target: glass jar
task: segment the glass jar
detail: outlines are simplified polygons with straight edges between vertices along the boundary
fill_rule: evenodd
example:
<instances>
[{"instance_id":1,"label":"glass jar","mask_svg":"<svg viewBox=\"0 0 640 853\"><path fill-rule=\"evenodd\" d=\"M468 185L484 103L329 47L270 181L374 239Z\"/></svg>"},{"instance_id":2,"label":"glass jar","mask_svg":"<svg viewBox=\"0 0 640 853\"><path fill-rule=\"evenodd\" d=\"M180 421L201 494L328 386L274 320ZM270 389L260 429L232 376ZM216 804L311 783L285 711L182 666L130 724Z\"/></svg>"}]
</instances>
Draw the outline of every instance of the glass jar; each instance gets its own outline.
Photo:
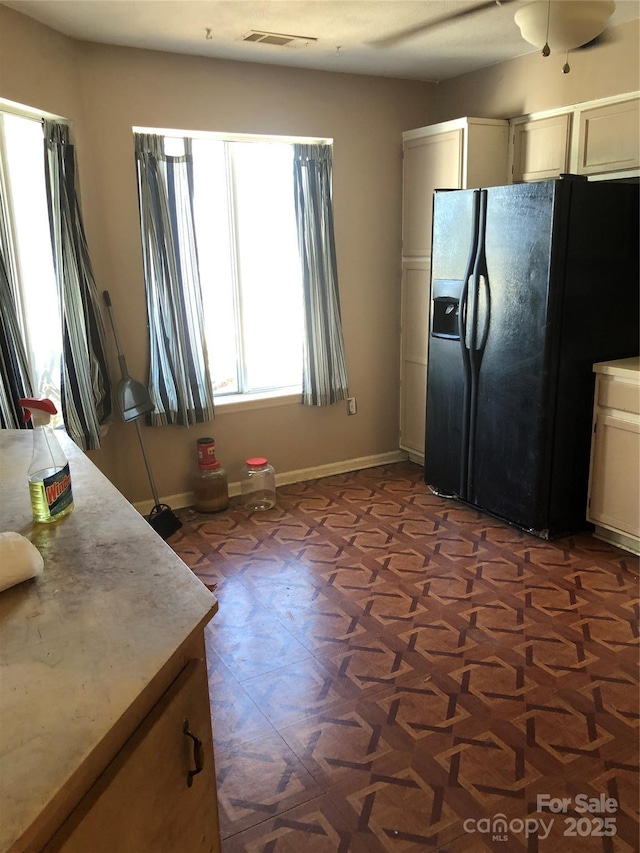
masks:
<instances>
[{"instance_id":1,"label":"glass jar","mask_svg":"<svg viewBox=\"0 0 640 853\"><path fill-rule=\"evenodd\" d=\"M244 507L251 511L261 511L273 508L276 503L275 471L266 458L260 457L254 457L246 460L241 483Z\"/></svg>"},{"instance_id":2,"label":"glass jar","mask_svg":"<svg viewBox=\"0 0 640 853\"><path fill-rule=\"evenodd\" d=\"M207 437L197 440L198 462L198 469L193 479L194 508L199 512L207 513L220 511L226 509L228 505L228 485L226 472L215 454L215 439Z\"/></svg>"}]
</instances>

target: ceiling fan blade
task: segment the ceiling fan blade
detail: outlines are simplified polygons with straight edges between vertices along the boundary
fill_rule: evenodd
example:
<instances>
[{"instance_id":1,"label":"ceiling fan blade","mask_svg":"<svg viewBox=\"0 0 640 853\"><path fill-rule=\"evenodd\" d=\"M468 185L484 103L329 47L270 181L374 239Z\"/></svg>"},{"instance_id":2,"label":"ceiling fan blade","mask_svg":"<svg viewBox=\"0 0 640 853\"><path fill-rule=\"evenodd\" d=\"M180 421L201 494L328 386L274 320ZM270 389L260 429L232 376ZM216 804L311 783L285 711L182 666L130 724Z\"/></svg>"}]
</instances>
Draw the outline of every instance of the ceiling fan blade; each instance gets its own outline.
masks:
<instances>
[{"instance_id":1,"label":"ceiling fan blade","mask_svg":"<svg viewBox=\"0 0 640 853\"><path fill-rule=\"evenodd\" d=\"M385 37L371 41L370 44L375 47L389 47L394 45L401 41L435 28L446 23L472 16L485 11L493 7L504 5L514 0L486 0L472 7L445 15L437 19L422 23Z\"/></svg>"}]
</instances>

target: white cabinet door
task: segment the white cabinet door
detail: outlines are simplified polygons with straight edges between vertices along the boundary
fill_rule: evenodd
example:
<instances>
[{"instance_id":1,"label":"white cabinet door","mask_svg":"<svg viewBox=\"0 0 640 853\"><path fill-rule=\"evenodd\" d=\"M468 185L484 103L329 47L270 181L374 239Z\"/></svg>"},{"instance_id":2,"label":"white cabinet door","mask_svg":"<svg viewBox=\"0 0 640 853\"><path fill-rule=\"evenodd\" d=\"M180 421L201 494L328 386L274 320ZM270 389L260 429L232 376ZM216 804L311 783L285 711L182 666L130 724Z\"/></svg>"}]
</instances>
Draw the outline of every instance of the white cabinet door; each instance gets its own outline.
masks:
<instances>
[{"instance_id":1,"label":"white cabinet door","mask_svg":"<svg viewBox=\"0 0 640 853\"><path fill-rule=\"evenodd\" d=\"M512 181L516 183L553 178L568 171L570 147L571 114L567 113L547 118L534 119L513 125L513 162Z\"/></svg>"},{"instance_id":2,"label":"white cabinet door","mask_svg":"<svg viewBox=\"0 0 640 853\"><path fill-rule=\"evenodd\" d=\"M592 483L589 507L589 521L635 536L640 536L640 432L640 423L602 413L597 417L593 461Z\"/></svg>"},{"instance_id":3,"label":"white cabinet door","mask_svg":"<svg viewBox=\"0 0 640 853\"><path fill-rule=\"evenodd\" d=\"M595 535L638 554L640 550L640 382L638 378L636 359L628 359L595 365L596 386L587 519L596 526ZM617 370L619 375L603 372Z\"/></svg>"},{"instance_id":4,"label":"white cabinet door","mask_svg":"<svg viewBox=\"0 0 640 853\"><path fill-rule=\"evenodd\" d=\"M400 420L401 426L400 447L421 457L424 453L426 397L427 348L430 302L430 263L426 261L405 261L403 268L401 322L401 405Z\"/></svg>"},{"instance_id":5,"label":"white cabinet door","mask_svg":"<svg viewBox=\"0 0 640 853\"><path fill-rule=\"evenodd\" d=\"M579 152L578 173L587 175L611 173L618 171L636 169L640 167L640 126L639 99L633 99L590 109L582 109L579 113L579 137L578 148Z\"/></svg>"},{"instance_id":6,"label":"white cabinet door","mask_svg":"<svg viewBox=\"0 0 640 853\"><path fill-rule=\"evenodd\" d=\"M404 141L403 188L403 249L402 253L404 257L429 257L431 253L432 198L435 189L450 188L460 188L462 184L462 163L463 129L459 129Z\"/></svg>"}]
</instances>

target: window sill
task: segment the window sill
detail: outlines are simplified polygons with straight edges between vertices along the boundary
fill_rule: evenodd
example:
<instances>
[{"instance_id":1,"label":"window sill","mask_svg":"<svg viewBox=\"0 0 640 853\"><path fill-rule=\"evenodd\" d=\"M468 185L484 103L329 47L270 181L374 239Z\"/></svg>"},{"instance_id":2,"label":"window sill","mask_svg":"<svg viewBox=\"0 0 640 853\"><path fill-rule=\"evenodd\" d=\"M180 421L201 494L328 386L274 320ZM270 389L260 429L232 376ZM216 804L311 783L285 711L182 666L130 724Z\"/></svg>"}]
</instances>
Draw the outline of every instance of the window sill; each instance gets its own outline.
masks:
<instances>
[{"instance_id":1,"label":"window sill","mask_svg":"<svg viewBox=\"0 0 640 853\"><path fill-rule=\"evenodd\" d=\"M300 404L302 388L295 388L280 389L273 391L248 394L239 394L214 397L214 402L216 414L223 414L258 409L271 408L281 406Z\"/></svg>"}]
</instances>

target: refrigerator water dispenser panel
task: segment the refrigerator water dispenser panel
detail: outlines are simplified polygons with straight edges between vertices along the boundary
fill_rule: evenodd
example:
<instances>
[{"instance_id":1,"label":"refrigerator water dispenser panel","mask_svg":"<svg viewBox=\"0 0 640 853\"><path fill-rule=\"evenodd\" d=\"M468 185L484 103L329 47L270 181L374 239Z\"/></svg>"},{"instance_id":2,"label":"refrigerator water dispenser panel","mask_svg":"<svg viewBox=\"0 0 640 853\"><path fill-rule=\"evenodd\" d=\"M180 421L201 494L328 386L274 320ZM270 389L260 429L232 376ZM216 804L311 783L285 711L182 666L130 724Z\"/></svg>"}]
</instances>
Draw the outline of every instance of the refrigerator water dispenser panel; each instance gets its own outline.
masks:
<instances>
[{"instance_id":1,"label":"refrigerator water dispenser panel","mask_svg":"<svg viewBox=\"0 0 640 853\"><path fill-rule=\"evenodd\" d=\"M434 280L432 289L433 297L433 313L431 334L435 337L456 340L460 340L459 323L459 317L460 299L464 281L458 280Z\"/></svg>"}]
</instances>

